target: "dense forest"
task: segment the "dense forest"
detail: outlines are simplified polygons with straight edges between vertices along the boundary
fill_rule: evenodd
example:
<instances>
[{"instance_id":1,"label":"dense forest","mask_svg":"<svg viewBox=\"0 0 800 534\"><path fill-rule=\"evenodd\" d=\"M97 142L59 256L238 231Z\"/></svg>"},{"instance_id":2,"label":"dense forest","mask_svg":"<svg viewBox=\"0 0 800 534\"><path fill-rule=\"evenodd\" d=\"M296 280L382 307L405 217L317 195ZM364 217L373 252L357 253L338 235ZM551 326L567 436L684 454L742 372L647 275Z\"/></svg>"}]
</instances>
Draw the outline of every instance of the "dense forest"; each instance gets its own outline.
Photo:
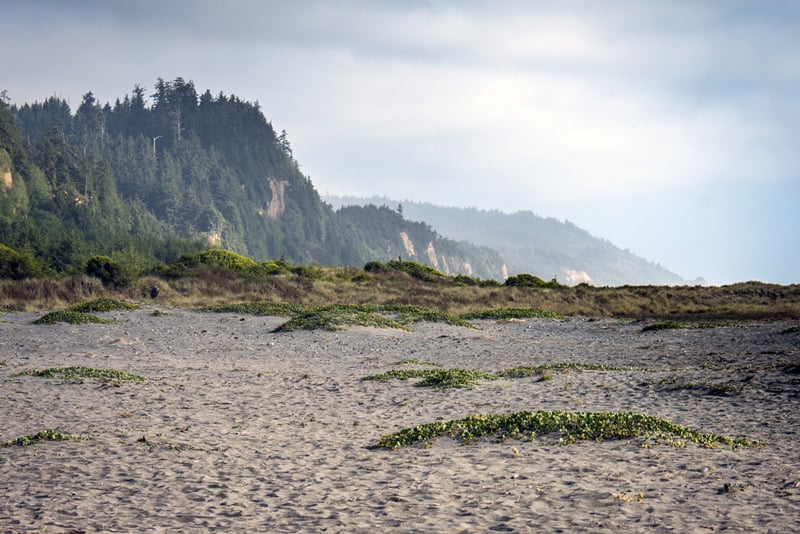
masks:
<instances>
[{"instance_id":1,"label":"dense forest","mask_svg":"<svg viewBox=\"0 0 800 534\"><path fill-rule=\"evenodd\" d=\"M53 272L80 271L92 255L103 254L141 270L174 260L180 253L218 246L256 259L281 258L297 263L327 265L362 265L368 261L403 257L439 268L447 273L501 279L503 263L497 251L440 237L427 223L406 221L398 210L383 206L352 207L336 211L320 198L309 177L302 174L285 131L277 134L257 103L244 101L233 95L198 93L192 82L179 77L173 81L158 79L150 96L140 85L113 104L99 102L87 91L74 114L65 100L53 97L46 100L12 107L3 92L0 104L0 244L32 256Z\"/></svg>"}]
</instances>

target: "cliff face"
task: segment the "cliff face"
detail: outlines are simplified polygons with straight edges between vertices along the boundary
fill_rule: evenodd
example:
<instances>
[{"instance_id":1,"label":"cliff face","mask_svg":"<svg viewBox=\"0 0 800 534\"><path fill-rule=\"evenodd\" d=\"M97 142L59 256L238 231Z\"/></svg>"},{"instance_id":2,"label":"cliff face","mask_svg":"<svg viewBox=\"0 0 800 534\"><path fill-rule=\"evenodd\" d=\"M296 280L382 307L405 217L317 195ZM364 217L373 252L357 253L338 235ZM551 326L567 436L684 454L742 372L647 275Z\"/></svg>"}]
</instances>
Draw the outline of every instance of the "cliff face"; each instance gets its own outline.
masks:
<instances>
[{"instance_id":1,"label":"cliff face","mask_svg":"<svg viewBox=\"0 0 800 534\"><path fill-rule=\"evenodd\" d=\"M458 241L442 237L426 223L409 221L397 212L384 205L380 207L373 205L358 206L351 205L342 207L336 212L339 217L347 221L355 230L364 244L372 250L378 260L387 261L400 257L431 266L449 275L463 274L480 278L503 280L503 261L495 250L462 241Z\"/></svg>"}]
</instances>

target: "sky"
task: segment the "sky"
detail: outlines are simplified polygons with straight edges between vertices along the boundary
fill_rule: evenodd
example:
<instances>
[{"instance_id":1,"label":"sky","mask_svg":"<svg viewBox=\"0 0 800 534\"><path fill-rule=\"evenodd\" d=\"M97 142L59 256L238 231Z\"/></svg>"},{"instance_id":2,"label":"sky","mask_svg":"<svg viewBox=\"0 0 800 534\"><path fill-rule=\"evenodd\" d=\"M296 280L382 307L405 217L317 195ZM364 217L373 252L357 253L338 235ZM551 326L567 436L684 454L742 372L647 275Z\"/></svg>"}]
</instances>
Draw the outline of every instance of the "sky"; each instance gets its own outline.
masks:
<instances>
[{"instance_id":1,"label":"sky","mask_svg":"<svg viewBox=\"0 0 800 534\"><path fill-rule=\"evenodd\" d=\"M646 1L358 0L297 1L243 0L0 0L0 86L17 105L59 95L76 108L89 90L102 103L123 99L139 83L151 93L157 78L193 80L198 92L233 94L258 103L277 131L286 130L297 161L321 194L373 196L513 212L523 210L569 222L691 280L701 276L711 285L753 280L786 284L800 282L800 74L800 2L793 0Z\"/></svg>"}]
</instances>

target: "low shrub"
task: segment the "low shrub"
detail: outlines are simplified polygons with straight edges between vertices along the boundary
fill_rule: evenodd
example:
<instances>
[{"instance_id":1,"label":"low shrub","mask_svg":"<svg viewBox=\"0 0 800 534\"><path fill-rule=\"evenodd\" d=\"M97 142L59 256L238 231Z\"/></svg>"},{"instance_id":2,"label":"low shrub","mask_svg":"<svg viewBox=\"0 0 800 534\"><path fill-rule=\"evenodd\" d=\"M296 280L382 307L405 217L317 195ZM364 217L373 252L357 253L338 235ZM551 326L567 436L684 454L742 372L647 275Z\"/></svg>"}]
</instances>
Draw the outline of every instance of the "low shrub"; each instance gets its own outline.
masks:
<instances>
[{"instance_id":1,"label":"low shrub","mask_svg":"<svg viewBox=\"0 0 800 534\"><path fill-rule=\"evenodd\" d=\"M260 265L260 271L267 275L275 275L285 273L290 271L291 267L288 263L283 260L265 260Z\"/></svg>"},{"instance_id":2,"label":"low shrub","mask_svg":"<svg viewBox=\"0 0 800 534\"><path fill-rule=\"evenodd\" d=\"M410 261L404 261L399 259L388 262L388 267L394 270L406 273L413 277L426 282L436 282L449 278L445 274L432 267L422 264Z\"/></svg>"},{"instance_id":3,"label":"low shrub","mask_svg":"<svg viewBox=\"0 0 800 534\"><path fill-rule=\"evenodd\" d=\"M112 288L119 288L127 286L135 277L113 259L107 256L96 255L88 260L85 271L87 275L99 278L105 287Z\"/></svg>"},{"instance_id":4,"label":"low shrub","mask_svg":"<svg viewBox=\"0 0 800 534\"><path fill-rule=\"evenodd\" d=\"M42 324L54 324L58 323L79 324L93 323L104 324L113 324L114 321L97 317L86 313L66 310L51 312L34 321L33 324L41 325Z\"/></svg>"},{"instance_id":5,"label":"low shrub","mask_svg":"<svg viewBox=\"0 0 800 534\"><path fill-rule=\"evenodd\" d=\"M529 274L522 273L518 275L512 276L506 280L505 285L511 287L528 287L547 288L560 287L557 281L555 278L549 282L547 282L540 278Z\"/></svg>"},{"instance_id":6,"label":"low shrub","mask_svg":"<svg viewBox=\"0 0 800 534\"><path fill-rule=\"evenodd\" d=\"M130 310L139 309L138 305L111 298L101 297L90 301L73 305L68 308L68 311L88 313L118 310Z\"/></svg>"},{"instance_id":7,"label":"low shrub","mask_svg":"<svg viewBox=\"0 0 800 534\"><path fill-rule=\"evenodd\" d=\"M19 280L39 277L45 275L45 270L41 264L29 254L24 253L20 253L10 247L0 244L0 278Z\"/></svg>"},{"instance_id":8,"label":"low shrub","mask_svg":"<svg viewBox=\"0 0 800 534\"><path fill-rule=\"evenodd\" d=\"M364 266L364 271L372 273L386 272L390 269L387 266L380 262L376 261L369 261Z\"/></svg>"},{"instance_id":9,"label":"low shrub","mask_svg":"<svg viewBox=\"0 0 800 534\"><path fill-rule=\"evenodd\" d=\"M513 319L536 318L564 318L560 315L552 312L534 308L504 308L500 309L494 309L471 312L460 314L463 319Z\"/></svg>"},{"instance_id":10,"label":"low shrub","mask_svg":"<svg viewBox=\"0 0 800 534\"><path fill-rule=\"evenodd\" d=\"M208 267L221 267L232 270L242 272L251 272L257 269L259 264L253 260L242 255L222 249L208 249L200 252L183 254L176 260L171 265L178 268L182 267L190 269L203 266Z\"/></svg>"}]
</instances>

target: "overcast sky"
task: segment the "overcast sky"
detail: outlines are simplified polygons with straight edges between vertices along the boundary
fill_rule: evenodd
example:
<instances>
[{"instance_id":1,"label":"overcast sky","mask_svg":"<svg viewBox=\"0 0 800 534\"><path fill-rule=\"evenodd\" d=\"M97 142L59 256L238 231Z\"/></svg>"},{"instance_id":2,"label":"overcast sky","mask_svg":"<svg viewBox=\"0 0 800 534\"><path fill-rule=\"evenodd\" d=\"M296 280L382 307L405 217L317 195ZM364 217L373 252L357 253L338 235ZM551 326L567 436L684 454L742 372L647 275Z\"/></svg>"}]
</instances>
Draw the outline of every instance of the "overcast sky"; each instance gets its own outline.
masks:
<instances>
[{"instance_id":1,"label":"overcast sky","mask_svg":"<svg viewBox=\"0 0 800 534\"><path fill-rule=\"evenodd\" d=\"M700 275L713 284L750 280L800 284L800 1L667 1L515 1L445 0L441 1L99 0L0 0L0 85L17 104L61 95L75 108L89 90L103 103L124 97L138 83L151 90L157 78L193 80L199 92L209 89L258 102L277 131L286 129L299 163L320 193L370 195L511 212L521 210L568 221L692 280Z\"/></svg>"}]
</instances>

